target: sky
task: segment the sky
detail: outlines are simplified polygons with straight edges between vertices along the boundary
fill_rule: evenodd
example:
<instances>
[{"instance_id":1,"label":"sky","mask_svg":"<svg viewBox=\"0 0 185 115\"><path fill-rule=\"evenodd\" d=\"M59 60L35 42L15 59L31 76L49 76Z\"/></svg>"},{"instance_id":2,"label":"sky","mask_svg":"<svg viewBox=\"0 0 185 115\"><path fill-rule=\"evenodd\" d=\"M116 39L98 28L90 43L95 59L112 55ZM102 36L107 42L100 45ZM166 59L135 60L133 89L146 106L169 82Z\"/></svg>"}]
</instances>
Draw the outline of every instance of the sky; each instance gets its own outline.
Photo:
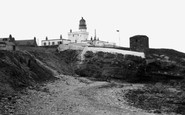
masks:
<instances>
[{"instance_id":1,"label":"sky","mask_svg":"<svg viewBox=\"0 0 185 115\"><path fill-rule=\"evenodd\" d=\"M184 43L185 35L185 4L184 0L0 0L0 37L8 37L10 33L16 39L32 39L35 37L38 39L39 45L41 40L44 40L46 36L50 39L59 39L60 35L67 40L67 35L70 29L74 31L78 31L79 21L82 16L86 21L87 26L87 30L89 33L89 38L94 35L94 30L96 29L97 36L101 40L112 42L116 42L116 44L125 47L129 47L129 38L135 35L147 35L149 38L149 46L152 48L168 48L177 50L185 53L185 47ZM119 29L119 33L115 31Z\"/></svg>"}]
</instances>

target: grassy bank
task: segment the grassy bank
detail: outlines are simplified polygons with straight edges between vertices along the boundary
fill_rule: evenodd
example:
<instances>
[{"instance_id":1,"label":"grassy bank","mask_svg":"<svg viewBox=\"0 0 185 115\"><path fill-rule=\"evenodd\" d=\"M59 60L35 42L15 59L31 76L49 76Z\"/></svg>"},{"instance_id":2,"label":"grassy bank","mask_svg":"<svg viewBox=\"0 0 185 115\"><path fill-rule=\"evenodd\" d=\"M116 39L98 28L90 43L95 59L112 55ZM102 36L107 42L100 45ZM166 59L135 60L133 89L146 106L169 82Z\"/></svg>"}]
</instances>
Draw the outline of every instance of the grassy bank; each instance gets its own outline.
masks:
<instances>
[{"instance_id":1,"label":"grassy bank","mask_svg":"<svg viewBox=\"0 0 185 115\"><path fill-rule=\"evenodd\" d=\"M44 66L37 62L35 57L28 52L24 51L0 51L0 93L1 97L4 96L14 93L14 91L20 90L24 88L29 86L33 86L39 83L55 79L52 72L47 68L44 67Z\"/></svg>"},{"instance_id":2,"label":"grassy bank","mask_svg":"<svg viewBox=\"0 0 185 115\"><path fill-rule=\"evenodd\" d=\"M185 113L185 95L184 88L181 87L185 85L185 84L181 82L178 83L180 84L176 85L160 83L145 85L145 87L141 89L129 90L125 96L126 100L128 101L131 106L133 106L146 110L150 112L159 113L173 113L171 112L178 113L184 115ZM176 81L175 83L177 83Z\"/></svg>"},{"instance_id":3,"label":"grassy bank","mask_svg":"<svg viewBox=\"0 0 185 115\"><path fill-rule=\"evenodd\" d=\"M173 50L167 49L151 49L147 52L146 56L148 60L152 60L151 62L146 65L146 75L149 79L149 81L145 82L145 86L143 88L139 89L130 90L126 93L125 98L127 101L129 105L146 110L150 112L159 113L166 113L168 114L175 113L184 115L185 113L185 71L185 64L184 66L185 60L185 55L184 53Z\"/></svg>"}]
</instances>

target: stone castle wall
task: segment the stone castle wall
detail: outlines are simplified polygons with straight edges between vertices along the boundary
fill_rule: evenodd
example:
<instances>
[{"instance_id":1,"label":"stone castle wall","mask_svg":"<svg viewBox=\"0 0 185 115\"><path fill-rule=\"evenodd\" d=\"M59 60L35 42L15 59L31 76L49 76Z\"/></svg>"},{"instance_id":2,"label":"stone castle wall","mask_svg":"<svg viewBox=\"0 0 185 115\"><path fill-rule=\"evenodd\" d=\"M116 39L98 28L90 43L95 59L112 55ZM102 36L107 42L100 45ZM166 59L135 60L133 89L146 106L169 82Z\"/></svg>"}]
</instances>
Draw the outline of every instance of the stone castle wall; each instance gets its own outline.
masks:
<instances>
[{"instance_id":1,"label":"stone castle wall","mask_svg":"<svg viewBox=\"0 0 185 115\"><path fill-rule=\"evenodd\" d=\"M133 51L144 52L149 49L149 38L147 36L143 35L135 35L137 36L130 37L130 49Z\"/></svg>"}]
</instances>

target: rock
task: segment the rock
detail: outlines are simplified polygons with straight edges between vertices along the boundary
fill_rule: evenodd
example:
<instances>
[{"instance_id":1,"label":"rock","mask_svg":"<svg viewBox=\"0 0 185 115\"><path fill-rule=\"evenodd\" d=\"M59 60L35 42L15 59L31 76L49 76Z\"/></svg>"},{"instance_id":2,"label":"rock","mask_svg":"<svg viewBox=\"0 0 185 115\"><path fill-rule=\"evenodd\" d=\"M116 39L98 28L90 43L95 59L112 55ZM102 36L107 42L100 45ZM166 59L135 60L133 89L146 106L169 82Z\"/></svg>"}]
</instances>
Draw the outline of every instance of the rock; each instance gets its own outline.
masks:
<instances>
[{"instance_id":1,"label":"rock","mask_svg":"<svg viewBox=\"0 0 185 115\"><path fill-rule=\"evenodd\" d=\"M86 57L76 70L76 73L81 76L90 77L95 77L101 79L108 80L112 78L116 78L133 81L138 79L137 75L138 76L142 74L144 69L142 70L144 63L145 65L145 60L141 58L136 56L128 55L124 56L123 54L115 54L104 52L99 52L92 54L94 52L89 52L84 56Z\"/></svg>"}]
</instances>

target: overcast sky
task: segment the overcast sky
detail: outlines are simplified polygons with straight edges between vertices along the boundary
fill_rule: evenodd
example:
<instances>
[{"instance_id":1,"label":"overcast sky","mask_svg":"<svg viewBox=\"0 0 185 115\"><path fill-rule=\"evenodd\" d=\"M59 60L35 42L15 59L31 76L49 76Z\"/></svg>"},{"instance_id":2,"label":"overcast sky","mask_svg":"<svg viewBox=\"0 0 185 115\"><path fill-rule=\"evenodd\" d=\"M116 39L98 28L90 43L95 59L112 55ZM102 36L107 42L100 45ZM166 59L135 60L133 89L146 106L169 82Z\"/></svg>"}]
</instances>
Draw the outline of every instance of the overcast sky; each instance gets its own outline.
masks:
<instances>
[{"instance_id":1,"label":"overcast sky","mask_svg":"<svg viewBox=\"0 0 185 115\"><path fill-rule=\"evenodd\" d=\"M90 34L90 36L94 36L94 29L96 29L98 37L102 40L119 43L119 34L115 31L120 29L120 41L122 46L129 47L129 37L136 35L147 35L150 39L149 38L151 48L168 48L175 49L180 51L185 52L185 47L184 43L185 35L185 4L184 0L0 0L0 37L8 37L10 33L17 39L31 39L35 36L41 40L45 39L46 35L50 39L55 38L59 38L60 34L62 34L63 38L67 38L67 34L71 28L74 31L78 31L79 21L83 16L86 21L87 30Z\"/></svg>"}]
</instances>

